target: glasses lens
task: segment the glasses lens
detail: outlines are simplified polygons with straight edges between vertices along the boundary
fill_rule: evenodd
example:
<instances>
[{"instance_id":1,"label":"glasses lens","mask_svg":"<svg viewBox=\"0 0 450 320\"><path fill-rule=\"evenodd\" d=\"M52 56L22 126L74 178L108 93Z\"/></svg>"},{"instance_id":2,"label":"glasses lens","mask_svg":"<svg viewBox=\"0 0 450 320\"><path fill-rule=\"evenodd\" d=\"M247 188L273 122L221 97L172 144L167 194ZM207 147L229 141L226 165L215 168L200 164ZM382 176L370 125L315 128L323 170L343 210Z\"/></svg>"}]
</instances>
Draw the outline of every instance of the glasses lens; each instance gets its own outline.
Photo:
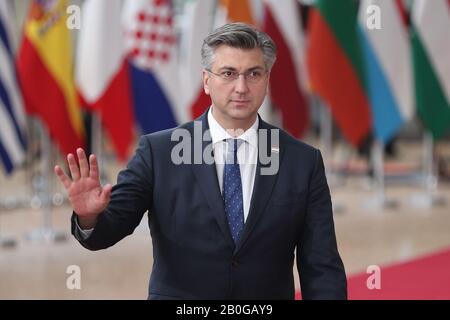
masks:
<instances>
[{"instance_id":1,"label":"glasses lens","mask_svg":"<svg viewBox=\"0 0 450 320\"><path fill-rule=\"evenodd\" d=\"M206 70L208 71L212 74L219 77L226 83L230 83L234 82L238 79L241 74L237 72L233 71L227 71L219 73L216 73L210 70ZM244 77L245 81L246 81L253 84L257 83L262 80L262 79L266 74L266 72L258 71L250 71L242 74Z\"/></svg>"}]
</instances>

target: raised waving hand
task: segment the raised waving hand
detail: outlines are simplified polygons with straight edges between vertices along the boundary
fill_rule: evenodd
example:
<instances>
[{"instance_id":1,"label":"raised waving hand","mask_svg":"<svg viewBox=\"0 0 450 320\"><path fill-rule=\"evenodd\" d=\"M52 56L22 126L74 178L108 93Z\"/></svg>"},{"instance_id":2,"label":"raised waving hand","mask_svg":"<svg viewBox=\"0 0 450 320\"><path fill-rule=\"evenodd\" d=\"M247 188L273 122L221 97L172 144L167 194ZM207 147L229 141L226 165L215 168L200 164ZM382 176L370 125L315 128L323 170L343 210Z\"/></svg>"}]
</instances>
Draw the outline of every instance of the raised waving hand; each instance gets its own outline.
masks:
<instances>
[{"instance_id":1,"label":"raised waving hand","mask_svg":"<svg viewBox=\"0 0 450 320\"><path fill-rule=\"evenodd\" d=\"M74 211L78 216L78 220L82 228L93 228L99 214L101 214L108 204L110 199L112 186L109 183L102 187L100 181L98 163L95 155L91 154L88 160L84 151L82 148L78 148L77 153L79 166L73 154L68 154L67 158L72 179L66 175L60 166L56 165L54 169L55 173L63 184L68 194L68 197Z\"/></svg>"}]
</instances>

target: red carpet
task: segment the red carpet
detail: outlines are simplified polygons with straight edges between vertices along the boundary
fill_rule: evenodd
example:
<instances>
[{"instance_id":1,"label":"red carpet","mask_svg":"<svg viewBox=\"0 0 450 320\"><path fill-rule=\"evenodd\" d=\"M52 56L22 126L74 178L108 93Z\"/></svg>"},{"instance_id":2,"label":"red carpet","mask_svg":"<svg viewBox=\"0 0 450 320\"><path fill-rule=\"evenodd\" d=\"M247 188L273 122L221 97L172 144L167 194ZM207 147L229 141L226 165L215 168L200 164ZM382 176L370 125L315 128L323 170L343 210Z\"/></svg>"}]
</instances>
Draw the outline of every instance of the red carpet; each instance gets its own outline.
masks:
<instances>
[{"instance_id":1,"label":"red carpet","mask_svg":"<svg viewBox=\"0 0 450 320\"><path fill-rule=\"evenodd\" d=\"M364 273L348 277L348 294L350 300L416 300L420 299L427 300L446 300L450 299L450 249L436 253L401 263L388 266L381 266L381 288L369 290L366 283L368 278L373 274L369 273ZM300 298L299 292L296 298Z\"/></svg>"}]
</instances>

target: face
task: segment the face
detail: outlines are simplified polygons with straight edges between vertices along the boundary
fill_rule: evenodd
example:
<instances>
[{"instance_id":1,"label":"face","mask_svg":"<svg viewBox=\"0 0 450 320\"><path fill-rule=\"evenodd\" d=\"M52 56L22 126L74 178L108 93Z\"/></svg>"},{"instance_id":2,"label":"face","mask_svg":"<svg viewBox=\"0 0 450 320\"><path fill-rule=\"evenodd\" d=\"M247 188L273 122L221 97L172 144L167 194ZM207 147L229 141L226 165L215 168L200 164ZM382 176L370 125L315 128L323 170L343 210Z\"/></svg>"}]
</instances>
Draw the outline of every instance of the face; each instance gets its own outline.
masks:
<instances>
[{"instance_id":1,"label":"face","mask_svg":"<svg viewBox=\"0 0 450 320\"><path fill-rule=\"evenodd\" d=\"M247 50L238 49L223 45L215 49L215 58L210 70L215 74L203 70L203 81L205 93L210 95L212 101L214 118L225 128L237 129L238 128L246 130L253 124L256 119L258 110L262 103L267 92L269 77L266 71L262 50L258 48ZM247 73L251 73L252 71L264 73L264 76L258 82L248 81L242 74ZM229 74L232 72L237 72L241 74L238 78L230 83L226 81L216 74Z\"/></svg>"}]
</instances>

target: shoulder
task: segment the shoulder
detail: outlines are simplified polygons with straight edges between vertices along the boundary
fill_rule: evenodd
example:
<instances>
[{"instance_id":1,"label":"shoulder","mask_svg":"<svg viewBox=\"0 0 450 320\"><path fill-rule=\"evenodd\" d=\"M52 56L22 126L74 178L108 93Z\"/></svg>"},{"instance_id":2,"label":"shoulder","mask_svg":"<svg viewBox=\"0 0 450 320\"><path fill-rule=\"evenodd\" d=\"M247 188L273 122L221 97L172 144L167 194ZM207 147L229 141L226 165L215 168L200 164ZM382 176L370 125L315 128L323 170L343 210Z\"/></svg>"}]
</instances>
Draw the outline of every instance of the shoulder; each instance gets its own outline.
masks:
<instances>
[{"instance_id":1,"label":"shoulder","mask_svg":"<svg viewBox=\"0 0 450 320\"><path fill-rule=\"evenodd\" d=\"M260 127L271 130L277 130L279 134L279 140L280 148L282 148L286 151L291 154L291 153L304 156L310 156L315 158L320 151L316 148L294 137L290 134L284 130L280 128L263 121Z\"/></svg>"},{"instance_id":2,"label":"shoulder","mask_svg":"<svg viewBox=\"0 0 450 320\"><path fill-rule=\"evenodd\" d=\"M176 127L156 132L140 136L140 144L144 144L149 145L153 148L158 148L169 147L178 142L179 140L178 136L185 134L191 135L193 131L195 121L192 121L185 123Z\"/></svg>"}]
</instances>

